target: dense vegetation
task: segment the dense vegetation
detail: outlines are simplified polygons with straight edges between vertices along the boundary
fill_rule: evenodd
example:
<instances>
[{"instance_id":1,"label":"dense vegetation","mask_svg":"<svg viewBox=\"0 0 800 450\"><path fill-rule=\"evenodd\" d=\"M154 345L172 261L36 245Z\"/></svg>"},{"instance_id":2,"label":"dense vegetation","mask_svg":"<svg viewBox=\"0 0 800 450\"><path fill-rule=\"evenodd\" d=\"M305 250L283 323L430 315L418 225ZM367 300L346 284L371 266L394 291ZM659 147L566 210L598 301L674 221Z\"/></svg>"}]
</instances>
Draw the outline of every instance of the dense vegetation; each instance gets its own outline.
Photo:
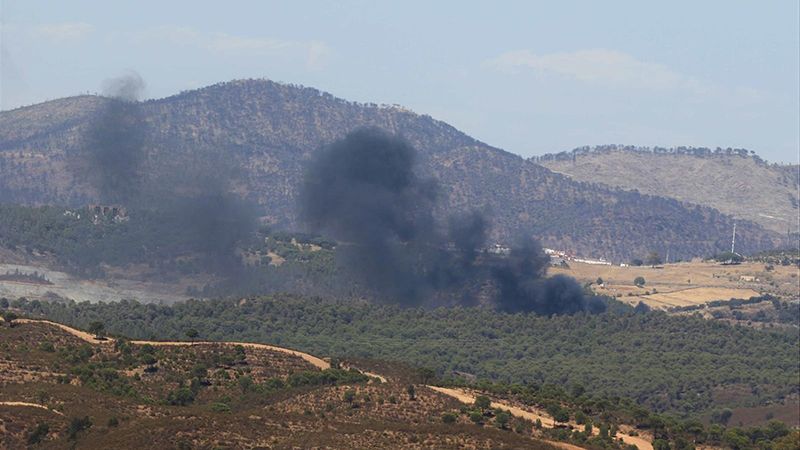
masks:
<instances>
[{"instance_id":1,"label":"dense vegetation","mask_svg":"<svg viewBox=\"0 0 800 450\"><path fill-rule=\"evenodd\" d=\"M223 160L235 165L238 190L262 207L270 221L295 230L297 226L295 200L306 162L316 150L360 126L375 126L402 135L420 151L420 171L440 179L443 210L450 212L466 211L488 206L496 229L492 238L505 243L523 232L538 236L546 246L622 262L669 242L673 259L713 254L728 245L732 220L712 208L688 206L678 201L570 180L537 164L479 142L444 123L398 108L348 102L316 90L258 80L247 80L221 84L142 104L146 133L147 162L143 173L179 176L186 168ZM86 127L103 105L105 99L85 96L66 99L0 113L0 201L30 204L66 204L77 207L97 199L84 176L73 177L64 166ZM772 247L773 236L757 226L739 222L737 246L744 254Z\"/></svg>"},{"instance_id":2,"label":"dense vegetation","mask_svg":"<svg viewBox=\"0 0 800 450\"><path fill-rule=\"evenodd\" d=\"M198 244L204 237L196 228L181 226L189 219L181 215L179 211L163 213L145 209L130 211L123 221L113 216L95 215L88 207L73 210L55 206L30 207L0 204L0 246L14 250L48 255L55 258L59 268L84 276L96 277L104 275L101 265L124 266L131 264L146 264L162 273L167 272L192 273L204 270L209 266L206 256L198 252Z\"/></svg>"},{"instance_id":3,"label":"dense vegetation","mask_svg":"<svg viewBox=\"0 0 800 450\"><path fill-rule=\"evenodd\" d=\"M595 397L581 385L574 385L568 389L557 385L534 386L515 384L479 382L470 386L497 398L510 399L523 404L543 409L558 422L574 421L580 427L571 430L566 427L555 427L547 431L552 439L572 442L582 446L589 445L608 449L622 424L632 425L638 430L646 430L652 434L654 448L668 450L688 450L704 445L735 449L789 449L798 444L799 431L792 433L789 426L773 419L763 426L743 427L726 427L730 411L724 410L714 414L710 425L706 425L699 420L691 418L682 420L669 415L653 413L630 399L617 397ZM474 409L462 408L465 413L473 412L489 399L485 396L478 396ZM600 430L598 434L592 436L592 428ZM533 427L542 428L538 421Z\"/></svg>"},{"instance_id":4,"label":"dense vegetation","mask_svg":"<svg viewBox=\"0 0 800 450\"><path fill-rule=\"evenodd\" d=\"M111 304L29 302L17 300L10 303L29 313L85 328L92 321L102 321L110 332L137 338L182 338L186 328L198 329L201 339L259 341L297 348L323 355L380 358L431 368L446 378L463 372L487 379L541 385L580 385L596 396L625 396L648 408L686 416L707 413L716 408L758 405L798 393L797 333L755 330L692 317L672 317L660 312L636 313L630 308L612 304L608 314L543 317L525 314L504 314L481 308L411 309L353 301L331 302L287 296L274 296L242 301L238 299L188 302L165 306L127 301Z\"/></svg>"}]
</instances>

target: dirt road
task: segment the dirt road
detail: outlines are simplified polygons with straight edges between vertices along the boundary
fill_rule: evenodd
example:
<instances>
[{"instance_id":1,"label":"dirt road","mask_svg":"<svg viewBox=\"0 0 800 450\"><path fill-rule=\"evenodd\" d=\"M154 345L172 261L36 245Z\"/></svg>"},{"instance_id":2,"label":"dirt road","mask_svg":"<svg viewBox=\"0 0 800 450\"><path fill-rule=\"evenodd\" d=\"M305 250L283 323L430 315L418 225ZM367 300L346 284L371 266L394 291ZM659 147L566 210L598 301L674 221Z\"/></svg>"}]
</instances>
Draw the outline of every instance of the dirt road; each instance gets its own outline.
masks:
<instances>
[{"instance_id":1,"label":"dirt road","mask_svg":"<svg viewBox=\"0 0 800 450\"><path fill-rule=\"evenodd\" d=\"M490 407L507 411L513 416L532 421L540 420L543 426L549 428L553 428L555 424L554 420L549 416L542 413L527 410L499 401L492 401ZM470 404L475 403L475 396L460 389L455 389L432 386L426 386L435 391L454 398L463 403ZM617 437L622 439L624 443L634 445L641 450L653 450L652 444L644 438L630 435L618 432ZM593 434L598 434L599 430L595 427ZM578 428L579 424L571 423L571 425Z\"/></svg>"},{"instance_id":2,"label":"dirt road","mask_svg":"<svg viewBox=\"0 0 800 450\"><path fill-rule=\"evenodd\" d=\"M241 342L219 342L199 341L195 342L179 341L154 341L136 340L130 342L137 345L170 346L186 346L208 344L241 345L247 348L261 349L279 352L299 357L321 370L331 368L330 363L318 357L302 352L286 348L264 344ZM551 428L555 426L554 420L549 416L542 413L523 409L500 401L492 401L491 407L505 410L516 417L532 421L540 420L544 427ZM26 319L16 319L20 323L43 323L57 327L85 341L93 344L108 345L113 344L114 338L97 339L92 334L58 323L46 320ZM462 390L432 386L426 386L434 391L452 397L463 403L470 404L475 402L475 396ZM641 450L653 450L652 444L643 438L622 433L617 434L625 443L635 445ZM19 402L0 402L0 405L29 406L49 409L44 406L31 403ZM366 375L380 379L384 384L388 380L381 375L369 372L361 372ZM576 449L573 445L561 443L554 443L565 449ZM594 434L599 432L596 428Z\"/></svg>"},{"instance_id":3,"label":"dirt road","mask_svg":"<svg viewBox=\"0 0 800 450\"><path fill-rule=\"evenodd\" d=\"M44 405L33 403L26 402L8 401L0 401L0 406L7 406L26 407L30 407L42 409L46 410L59 415L63 416L64 414L58 411L51 409Z\"/></svg>"},{"instance_id":4,"label":"dirt road","mask_svg":"<svg viewBox=\"0 0 800 450\"><path fill-rule=\"evenodd\" d=\"M330 368L330 364L326 361L315 356L302 352L286 348L264 344L241 342L218 342L198 341L194 342L182 341L154 341L136 340L130 342L139 345L143 345L147 344L155 346L185 346L205 344L220 344L233 346L240 345L247 348L253 348L262 349L284 353L299 357L321 370ZM17 319L16 322L21 323L43 323L57 327L87 342L94 344L113 344L115 340L112 338L96 339L94 335L62 324L46 320L32 319Z\"/></svg>"},{"instance_id":5,"label":"dirt road","mask_svg":"<svg viewBox=\"0 0 800 450\"><path fill-rule=\"evenodd\" d=\"M135 340L130 342L137 345L143 345L148 344L154 346L186 346L208 344L235 346L240 345L246 348L263 349L287 354L299 357L321 370L330 368L330 363L322 359L306 353L290 349L264 344L241 342L230 342L226 341L222 342L198 341L194 342L178 341L153 341Z\"/></svg>"}]
</instances>

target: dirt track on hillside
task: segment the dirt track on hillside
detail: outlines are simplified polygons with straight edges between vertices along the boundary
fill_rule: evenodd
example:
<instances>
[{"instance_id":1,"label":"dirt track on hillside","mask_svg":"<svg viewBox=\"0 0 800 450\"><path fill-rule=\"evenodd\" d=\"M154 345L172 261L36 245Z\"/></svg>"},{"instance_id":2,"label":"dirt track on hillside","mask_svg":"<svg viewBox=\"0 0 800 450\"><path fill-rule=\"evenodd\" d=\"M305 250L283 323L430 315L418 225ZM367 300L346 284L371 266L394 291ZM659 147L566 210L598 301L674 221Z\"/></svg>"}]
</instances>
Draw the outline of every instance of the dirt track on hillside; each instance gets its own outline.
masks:
<instances>
[{"instance_id":1,"label":"dirt track on hillside","mask_svg":"<svg viewBox=\"0 0 800 450\"><path fill-rule=\"evenodd\" d=\"M170 346L186 346L206 344L240 345L247 348L252 348L268 350L284 353L299 357L321 370L330 368L330 363L322 359L306 353L286 348L264 344L241 342L230 342L226 341L222 342L197 341L193 342L183 341L157 341L135 340L130 342L137 345ZM43 323L57 327L72 335L92 344L113 344L115 340L111 338L96 339L92 334L58 323L46 320L30 319L17 319L16 322L23 323Z\"/></svg>"},{"instance_id":2,"label":"dirt track on hillside","mask_svg":"<svg viewBox=\"0 0 800 450\"><path fill-rule=\"evenodd\" d=\"M543 426L549 428L553 428L555 424L554 420L549 416L539 413L522 409L500 401L492 401L490 407L507 411L513 416L532 421L540 420ZM452 397L463 403L470 404L475 403L475 396L462 390L432 386L426 386L435 391ZM637 436L632 436L619 432L616 435L620 438L627 444L631 444L636 446L641 450L653 450L652 444L645 439ZM598 434L599 430L594 427L593 434ZM575 427L579 426L573 422L569 424Z\"/></svg>"},{"instance_id":3,"label":"dirt track on hillside","mask_svg":"<svg viewBox=\"0 0 800 450\"><path fill-rule=\"evenodd\" d=\"M321 370L331 368L330 363L318 357L302 352L286 348L264 344L240 342L219 342L199 341L195 342L179 341L155 341L135 340L130 342L137 345L170 346L186 346L208 344L241 345L248 348L264 349L283 353L299 357ZM539 419L544 427L551 428L555 426L554 420L550 417L541 413L530 411L499 401L492 401L490 406L508 411L513 416L534 422ZM43 323L57 327L87 342L94 344L113 344L114 338L96 339L92 334L61 324L46 320L24 319L16 319L20 323ZM475 402L475 396L462 390L432 386L425 386L441 394L449 396L463 403L470 404ZM635 445L641 450L654 450L652 445L647 439L618 432L617 437L621 438L625 443ZM22 402L0 402L0 405L21 406L29 406L47 409L57 414L61 414L42 405ZM549 442L564 449L573 450L580 447L564 443ZM380 375L374 373L362 371L365 375L376 378L385 383L387 379ZM597 434L599 430L595 429L593 434Z\"/></svg>"},{"instance_id":4,"label":"dirt track on hillside","mask_svg":"<svg viewBox=\"0 0 800 450\"><path fill-rule=\"evenodd\" d=\"M0 406L9 406L26 407L30 407L47 410L58 415L64 416L64 414L60 412L47 407L47 406L39 404L26 402L8 401L0 401Z\"/></svg>"}]
</instances>

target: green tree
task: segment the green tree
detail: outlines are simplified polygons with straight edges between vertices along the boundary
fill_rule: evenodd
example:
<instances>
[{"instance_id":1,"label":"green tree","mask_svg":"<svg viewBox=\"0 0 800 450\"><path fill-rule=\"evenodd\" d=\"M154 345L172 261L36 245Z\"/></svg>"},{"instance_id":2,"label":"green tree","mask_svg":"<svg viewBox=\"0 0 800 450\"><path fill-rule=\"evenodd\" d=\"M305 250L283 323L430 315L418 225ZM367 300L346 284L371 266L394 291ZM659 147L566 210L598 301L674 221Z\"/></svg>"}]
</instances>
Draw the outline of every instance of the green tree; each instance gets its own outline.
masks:
<instances>
[{"instance_id":1,"label":"green tree","mask_svg":"<svg viewBox=\"0 0 800 450\"><path fill-rule=\"evenodd\" d=\"M199 336L199 332L194 328L190 328L186 330L185 334L187 338L189 338L192 343L193 343L195 339Z\"/></svg>"},{"instance_id":2,"label":"green tree","mask_svg":"<svg viewBox=\"0 0 800 450\"><path fill-rule=\"evenodd\" d=\"M344 392L343 399L348 404L352 405L355 399L356 394L354 390L350 389L349 389Z\"/></svg>"},{"instance_id":3,"label":"green tree","mask_svg":"<svg viewBox=\"0 0 800 450\"><path fill-rule=\"evenodd\" d=\"M407 388L407 392L410 400L415 400L415 389L413 384L409 384Z\"/></svg>"},{"instance_id":4,"label":"green tree","mask_svg":"<svg viewBox=\"0 0 800 450\"><path fill-rule=\"evenodd\" d=\"M479 424L483 422L483 414L482 414L478 411L472 411L469 416L470 420L475 424Z\"/></svg>"},{"instance_id":5,"label":"green tree","mask_svg":"<svg viewBox=\"0 0 800 450\"><path fill-rule=\"evenodd\" d=\"M95 339L100 340L98 339L103 339L103 335L105 330L105 327L103 323L99 321L94 321L89 324L88 331L94 335Z\"/></svg>"},{"instance_id":6,"label":"green tree","mask_svg":"<svg viewBox=\"0 0 800 450\"><path fill-rule=\"evenodd\" d=\"M79 432L86 430L92 426L92 422L88 416L84 416L83 418L75 418L71 419L70 423L67 430L68 438L70 440L75 440Z\"/></svg>"},{"instance_id":7,"label":"green tree","mask_svg":"<svg viewBox=\"0 0 800 450\"><path fill-rule=\"evenodd\" d=\"M15 322L18 318L18 315L11 311L4 311L2 315L3 318L6 323L8 323L9 327L13 327L15 326Z\"/></svg>"},{"instance_id":8,"label":"green tree","mask_svg":"<svg viewBox=\"0 0 800 450\"><path fill-rule=\"evenodd\" d=\"M495 422L499 429L506 429L511 416L507 411L500 410L496 412L495 417Z\"/></svg>"},{"instance_id":9,"label":"green tree","mask_svg":"<svg viewBox=\"0 0 800 450\"><path fill-rule=\"evenodd\" d=\"M491 404L491 400L487 396L483 395L479 395L475 398L474 405L475 407L481 409L481 410L485 410L489 408Z\"/></svg>"},{"instance_id":10,"label":"green tree","mask_svg":"<svg viewBox=\"0 0 800 450\"><path fill-rule=\"evenodd\" d=\"M557 413L553 416L554 421L558 423L565 423L569 421L569 411L563 408L560 408Z\"/></svg>"},{"instance_id":11,"label":"green tree","mask_svg":"<svg viewBox=\"0 0 800 450\"><path fill-rule=\"evenodd\" d=\"M450 424L455 423L457 418L456 415L450 412L449 412L442 414L442 419L443 423L448 424Z\"/></svg>"},{"instance_id":12,"label":"green tree","mask_svg":"<svg viewBox=\"0 0 800 450\"><path fill-rule=\"evenodd\" d=\"M645 260L646 263L652 267L654 267L657 265L662 264L662 259L659 253L655 251L651 251L647 256Z\"/></svg>"},{"instance_id":13,"label":"green tree","mask_svg":"<svg viewBox=\"0 0 800 450\"><path fill-rule=\"evenodd\" d=\"M664 439L656 439L652 442L654 450L672 450L668 441Z\"/></svg>"},{"instance_id":14,"label":"green tree","mask_svg":"<svg viewBox=\"0 0 800 450\"><path fill-rule=\"evenodd\" d=\"M34 430L28 435L27 442L30 445L34 445L39 443L48 435L49 431L49 425L43 422L39 422Z\"/></svg>"},{"instance_id":15,"label":"green tree","mask_svg":"<svg viewBox=\"0 0 800 450\"><path fill-rule=\"evenodd\" d=\"M646 282L643 276L637 276L634 280L633 282L635 286L640 287L640 288L644 286Z\"/></svg>"}]
</instances>

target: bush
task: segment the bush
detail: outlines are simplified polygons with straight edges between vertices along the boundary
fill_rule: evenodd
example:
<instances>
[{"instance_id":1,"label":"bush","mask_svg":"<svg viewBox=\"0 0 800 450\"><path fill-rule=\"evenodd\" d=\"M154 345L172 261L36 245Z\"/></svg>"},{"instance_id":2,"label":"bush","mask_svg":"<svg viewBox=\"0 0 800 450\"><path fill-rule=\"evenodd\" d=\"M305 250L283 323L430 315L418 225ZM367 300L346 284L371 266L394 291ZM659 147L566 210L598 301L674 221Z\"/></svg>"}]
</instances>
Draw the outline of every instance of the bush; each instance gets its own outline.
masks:
<instances>
[{"instance_id":1,"label":"bush","mask_svg":"<svg viewBox=\"0 0 800 450\"><path fill-rule=\"evenodd\" d=\"M92 426L92 422L88 416L84 416L83 418L75 418L71 419L70 423L67 430L68 439L75 440L80 432L88 429Z\"/></svg>"},{"instance_id":2,"label":"bush","mask_svg":"<svg viewBox=\"0 0 800 450\"><path fill-rule=\"evenodd\" d=\"M457 418L455 414L448 412L449 413L444 413L442 416L442 422L446 424L450 424L455 423Z\"/></svg>"},{"instance_id":3,"label":"bush","mask_svg":"<svg viewBox=\"0 0 800 450\"><path fill-rule=\"evenodd\" d=\"M27 442L30 445L34 445L39 443L48 435L49 431L49 425L41 421L34 430L28 435Z\"/></svg>"},{"instance_id":4,"label":"bush","mask_svg":"<svg viewBox=\"0 0 800 450\"><path fill-rule=\"evenodd\" d=\"M349 389L345 391L343 395L343 399L346 403L351 404L354 402L356 394L354 390L350 389Z\"/></svg>"},{"instance_id":5,"label":"bush","mask_svg":"<svg viewBox=\"0 0 800 450\"><path fill-rule=\"evenodd\" d=\"M644 286L646 282L643 276L637 276L633 281L635 286L640 287L640 288Z\"/></svg>"},{"instance_id":6,"label":"bush","mask_svg":"<svg viewBox=\"0 0 800 450\"><path fill-rule=\"evenodd\" d=\"M510 413L506 411L498 411L495 416L495 422L499 429L506 429L506 428L511 417Z\"/></svg>"},{"instance_id":7,"label":"bush","mask_svg":"<svg viewBox=\"0 0 800 450\"><path fill-rule=\"evenodd\" d=\"M475 407L484 410L489 408L491 403L489 397L482 395L480 395L476 397L474 404Z\"/></svg>"},{"instance_id":8,"label":"bush","mask_svg":"<svg viewBox=\"0 0 800 450\"><path fill-rule=\"evenodd\" d=\"M169 393L166 400L168 404L176 406L185 406L190 404L194 402L195 398L195 393L190 389L186 387L182 387Z\"/></svg>"},{"instance_id":9,"label":"bush","mask_svg":"<svg viewBox=\"0 0 800 450\"><path fill-rule=\"evenodd\" d=\"M215 412L224 413L230 412L231 410L230 406L228 404L220 402L216 402L211 404L211 410Z\"/></svg>"},{"instance_id":10,"label":"bush","mask_svg":"<svg viewBox=\"0 0 800 450\"><path fill-rule=\"evenodd\" d=\"M481 424L483 420L483 414L482 414L478 411L474 411L470 413L469 417L472 422L476 424Z\"/></svg>"},{"instance_id":11,"label":"bush","mask_svg":"<svg viewBox=\"0 0 800 450\"><path fill-rule=\"evenodd\" d=\"M48 342L43 342L39 345L39 349L42 351L50 353L55 352L55 349L52 343Z\"/></svg>"}]
</instances>

